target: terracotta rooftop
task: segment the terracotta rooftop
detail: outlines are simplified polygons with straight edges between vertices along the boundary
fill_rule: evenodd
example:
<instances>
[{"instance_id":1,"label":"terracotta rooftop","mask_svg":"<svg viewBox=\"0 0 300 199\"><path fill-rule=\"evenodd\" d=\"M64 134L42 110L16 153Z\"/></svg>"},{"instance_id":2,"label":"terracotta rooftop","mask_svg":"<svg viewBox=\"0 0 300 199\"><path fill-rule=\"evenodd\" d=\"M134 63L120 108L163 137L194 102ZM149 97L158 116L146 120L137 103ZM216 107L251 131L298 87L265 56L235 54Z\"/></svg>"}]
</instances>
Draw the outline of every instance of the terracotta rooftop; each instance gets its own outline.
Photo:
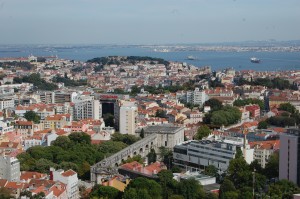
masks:
<instances>
[{"instance_id":1,"label":"terracotta rooftop","mask_svg":"<svg viewBox=\"0 0 300 199\"><path fill-rule=\"evenodd\" d=\"M62 176L67 177L72 176L76 174L76 172L70 169L71 170L65 171L66 172L62 173Z\"/></svg>"}]
</instances>

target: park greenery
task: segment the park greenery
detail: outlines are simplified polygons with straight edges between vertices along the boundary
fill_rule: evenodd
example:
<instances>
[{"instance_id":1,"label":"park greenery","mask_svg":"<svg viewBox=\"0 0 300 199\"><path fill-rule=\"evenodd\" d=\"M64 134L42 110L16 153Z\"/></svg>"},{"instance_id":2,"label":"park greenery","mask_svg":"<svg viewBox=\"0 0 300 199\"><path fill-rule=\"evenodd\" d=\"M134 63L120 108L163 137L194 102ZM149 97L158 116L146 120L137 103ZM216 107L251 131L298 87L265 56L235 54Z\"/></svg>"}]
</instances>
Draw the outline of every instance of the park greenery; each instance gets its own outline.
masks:
<instances>
[{"instance_id":1,"label":"park greenery","mask_svg":"<svg viewBox=\"0 0 300 199\"><path fill-rule=\"evenodd\" d=\"M241 118L241 114L240 110L236 107L229 106L227 105L218 110L219 109L212 110L208 113L205 115L204 122L206 124L218 126L226 126L237 123Z\"/></svg>"},{"instance_id":2,"label":"park greenery","mask_svg":"<svg viewBox=\"0 0 300 199\"><path fill-rule=\"evenodd\" d=\"M139 86L132 86L131 89L131 95L135 95L141 92L142 88L145 91L150 93L151 94L171 93L173 93L182 90L186 90L184 91L190 90L194 90L195 88L195 84L194 86L195 81L191 80L188 80L181 85L177 84L174 85L164 86L159 85L158 87L145 85L146 86L137 87Z\"/></svg>"},{"instance_id":3,"label":"park greenery","mask_svg":"<svg viewBox=\"0 0 300 199\"><path fill-rule=\"evenodd\" d=\"M24 118L28 120L26 121L32 121L37 124L38 123L39 123L41 118L40 117L36 112L32 111L28 111L24 114Z\"/></svg>"},{"instance_id":4,"label":"park greenery","mask_svg":"<svg viewBox=\"0 0 300 199\"><path fill-rule=\"evenodd\" d=\"M265 168L261 168L257 161L252 162L249 166L241 154L237 155L235 159L231 160L229 167L221 183L220 192L220 197L218 198L225 199L240 199L238 198L253 199L253 187L255 194L255 198L292 198L293 193L298 193L300 190L296 185L286 180L281 180L276 182L274 179L278 178L279 168L279 159L277 153L272 154ZM253 185L253 175L255 180Z\"/></svg>"},{"instance_id":5,"label":"park greenery","mask_svg":"<svg viewBox=\"0 0 300 199\"><path fill-rule=\"evenodd\" d=\"M167 66L169 66L170 63L169 62L165 60L160 58L156 58L144 56L132 56L122 57L114 56L111 56L107 57L100 57L91 59L86 62L94 63L98 63L100 66L109 65L119 65L122 63L120 62L125 62L130 63L134 65L138 63L139 62L145 62L147 61L151 63L149 64L163 64Z\"/></svg>"},{"instance_id":6,"label":"park greenery","mask_svg":"<svg viewBox=\"0 0 300 199\"><path fill-rule=\"evenodd\" d=\"M156 111L155 117L163 118L167 118L166 111L160 109Z\"/></svg>"},{"instance_id":7,"label":"park greenery","mask_svg":"<svg viewBox=\"0 0 300 199\"><path fill-rule=\"evenodd\" d=\"M258 123L258 127L256 128L261 129L267 129L269 125L266 121L261 121Z\"/></svg>"},{"instance_id":8,"label":"park greenery","mask_svg":"<svg viewBox=\"0 0 300 199\"><path fill-rule=\"evenodd\" d=\"M265 108L264 101L262 100L251 98L247 98L249 99L238 99L234 101L233 105L239 107L251 104L255 104L259 105L261 110L264 110Z\"/></svg>"},{"instance_id":9,"label":"park greenery","mask_svg":"<svg viewBox=\"0 0 300 199\"><path fill-rule=\"evenodd\" d=\"M223 108L222 102L220 100L213 98L212 98L208 100L204 103L204 106L209 106L211 109L211 111L215 111L219 110Z\"/></svg>"},{"instance_id":10,"label":"park greenery","mask_svg":"<svg viewBox=\"0 0 300 199\"><path fill-rule=\"evenodd\" d=\"M300 114L299 112L292 104L288 103L284 103L280 104L278 109L283 112L279 115L273 116L267 119L266 121L268 125L270 125L282 127L287 127L294 126L300 124Z\"/></svg>"},{"instance_id":11,"label":"park greenery","mask_svg":"<svg viewBox=\"0 0 300 199\"><path fill-rule=\"evenodd\" d=\"M133 135L123 134L117 132L112 135L112 139L110 140L117 142L122 142L128 145L130 145L138 141L139 140L141 139Z\"/></svg>"},{"instance_id":12,"label":"park greenery","mask_svg":"<svg viewBox=\"0 0 300 199\"><path fill-rule=\"evenodd\" d=\"M46 147L40 146L35 146L30 148L25 152L18 155L18 158L20 162L22 171L35 171L43 173L49 173L49 168L52 167L65 170L72 169L77 172L80 179L86 180L90 178L90 166L100 161L105 157L107 157L119 151L136 141L131 138L131 136L122 135L122 137L117 135L110 141L104 142L99 145L92 145L91 142L90 136L84 133L80 132L75 132L67 136L60 136L53 142L51 146Z\"/></svg>"},{"instance_id":13,"label":"park greenery","mask_svg":"<svg viewBox=\"0 0 300 199\"><path fill-rule=\"evenodd\" d=\"M167 199L186 198L193 199L204 198L206 195L211 197L211 195L205 193L202 187L196 180L192 179L183 180L180 182L178 182L173 179L173 173L169 170L163 170L157 174L158 180L154 180L141 177L131 180L123 193L112 187L107 187L99 185L94 186L91 193L89 197L93 199L108 198L113 199L117 199L121 198L126 199L138 199L142 198L149 199Z\"/></svg>"},{"instance_id":14,"label":"park greenery","mask_svg":"<svg viewBox=\"0 0 300 199\"><path fill-rule=\"evenodd\" d=\"M52 81L58 83L64 83L64 86L68 87L72 87L81 86L87 85L87 81L85 80L81 80L77 81L69 79L65 74L65 77L62 77L58 75L54 77L53 77Z\"/></svg>"},{"instance_id":15,"label":"park greenery","mask_svg":"<svg viewBox=\"0 0 300 199\"><path fill-rule=\"evenodd\" d=\"M8 69L12 68L17 69L28 70L32 70L36 68L35 65L31 64L33 63L27 62L20 62L15 61L11 62L6 62L0 63L0 67L4 69Z\"/></svg>"},{"instance_id":16,"label":"park greenery","mask_svg":"<svg viewBox=\"0 0 300 199\"><path fill-rule=\"evenodd\" d=\"M3 199L11 199L12 197L12 196L9 190L3 187L1 187L0 190L0 198Z\"/></svg>"},{"instance_id":17,"label":"park greenery","mask_svg":"<svg viewBox=\"0 0 300 199\"><path fill-rule=\"evenodd\" d=\"M298 90L297 86L293 84L290 84L289 81L278 77L276 78L271 79L269 78L260 78L252 79L249 81L241 77L236 82L236 83L238 86L245 85L262 86L264 86L270 89L278 89L282 90L287 89Z\"/></svg>"},{"instance_id":18,"label":"park greenery","mask_svg":"<svg viewBox=\"0 0 300 199\"><path fill-rule=\"evenodd\" d=\"M36 73L33 73L28 76L20 77L15 77L14 79L14 83L19 83L19 84L24 82L28 83L32 83L37 89L42 90L48 90L52 91L57 89L58 88L56 84L50 83L45 80L41 78L40 74Z\"/></svg>"},{"instance_id":19,"label":"park greenery","mask_svg":"<svg viewBox=\"0 0 300 199\"><path fill-rule=\"evenodd\" d=\"M195 139L200 140L201 140L206 137L209 136L210 132L211 134L211 131L208 126L204 125L203 125L199 127L195 136Z\"/></svg>"}]
</instances>

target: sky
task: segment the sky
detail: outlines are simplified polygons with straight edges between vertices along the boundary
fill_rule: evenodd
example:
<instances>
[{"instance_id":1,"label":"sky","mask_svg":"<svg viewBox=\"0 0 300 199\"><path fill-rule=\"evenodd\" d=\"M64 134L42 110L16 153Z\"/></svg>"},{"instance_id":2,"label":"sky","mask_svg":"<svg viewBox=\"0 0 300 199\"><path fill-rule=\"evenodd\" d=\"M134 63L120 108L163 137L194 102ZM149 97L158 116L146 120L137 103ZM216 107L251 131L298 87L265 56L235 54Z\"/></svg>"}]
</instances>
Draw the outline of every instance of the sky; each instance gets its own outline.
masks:
<instances>
[{"instance_id":1,"label":"sky","mask_svg":"<svg viewBox=\"0 0 300 199\"><path fill-rule=\"evenodd\" d=\"M300 0L0 0L0 44L165 44L188 43L208 43L268 40L273 39L280 41L295 40L300 40Z\"/></svg>"}]
</instances>

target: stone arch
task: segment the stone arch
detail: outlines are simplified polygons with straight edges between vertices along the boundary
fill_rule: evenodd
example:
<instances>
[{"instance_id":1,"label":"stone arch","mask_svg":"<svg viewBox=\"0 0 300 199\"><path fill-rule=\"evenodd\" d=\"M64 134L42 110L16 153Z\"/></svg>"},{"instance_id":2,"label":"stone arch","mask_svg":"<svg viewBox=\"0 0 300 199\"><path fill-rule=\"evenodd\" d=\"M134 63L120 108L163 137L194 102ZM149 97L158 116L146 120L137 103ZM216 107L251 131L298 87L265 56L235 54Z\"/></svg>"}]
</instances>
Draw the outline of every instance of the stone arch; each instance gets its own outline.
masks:
<instances>
[{"instance_id":1,"label":"stone arch","mask_svg":"<svg viewBox=\"0 0 300 199\"><path fill-rule=\"evenodd\" d=\"M140 148L139 152L142 153L143 152L143 148Z\"/></svg>"},{"instance_id":2,"label":"stone arch","mask_svg":"<svg viewBox=\"0 0 300 199\"><path fill-rule=\"evenodd\" d=\"M137 155L137 154L136 150L133 154L134 156Z\"/></svg>"},{"instance_id":3,"label":"stone arch","mask_svg":"<svg viewBox=\"0 0 300 199\"><path fill-rule=\"evenodd\" d=\"M149 149L149 145L148 144L144 147L147 149Z\"/></svg>"},{"instance_id":4,"label":"stone arch","mask_svg":"<svg viewBox=\"0 0 300 199\"><path fill-rule=\"evenodd\" d=\"M115 163L115 167L118 167L119 166L118 163Z\"/></svg>"}]
</instances>

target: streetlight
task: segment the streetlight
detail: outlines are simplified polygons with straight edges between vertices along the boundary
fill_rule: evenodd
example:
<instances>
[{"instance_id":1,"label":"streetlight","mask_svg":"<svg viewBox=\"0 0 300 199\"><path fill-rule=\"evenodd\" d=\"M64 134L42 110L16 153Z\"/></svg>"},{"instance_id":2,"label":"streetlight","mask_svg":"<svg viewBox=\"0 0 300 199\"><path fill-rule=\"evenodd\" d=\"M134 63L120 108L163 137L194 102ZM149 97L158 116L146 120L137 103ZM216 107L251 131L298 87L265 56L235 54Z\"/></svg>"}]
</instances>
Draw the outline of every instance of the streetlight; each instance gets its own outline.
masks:
<instances>
[{"instance_id":1,"label":"streetlight","mask_svg":"<svg viewBox=\"0 0 300 199\"><path fill-rule=\"evenodd\" d=\"M252 171L253 177L253 199L255 198L255 170L256 172L255 167L253 173Z\"/></svg>"}]
</instances>

